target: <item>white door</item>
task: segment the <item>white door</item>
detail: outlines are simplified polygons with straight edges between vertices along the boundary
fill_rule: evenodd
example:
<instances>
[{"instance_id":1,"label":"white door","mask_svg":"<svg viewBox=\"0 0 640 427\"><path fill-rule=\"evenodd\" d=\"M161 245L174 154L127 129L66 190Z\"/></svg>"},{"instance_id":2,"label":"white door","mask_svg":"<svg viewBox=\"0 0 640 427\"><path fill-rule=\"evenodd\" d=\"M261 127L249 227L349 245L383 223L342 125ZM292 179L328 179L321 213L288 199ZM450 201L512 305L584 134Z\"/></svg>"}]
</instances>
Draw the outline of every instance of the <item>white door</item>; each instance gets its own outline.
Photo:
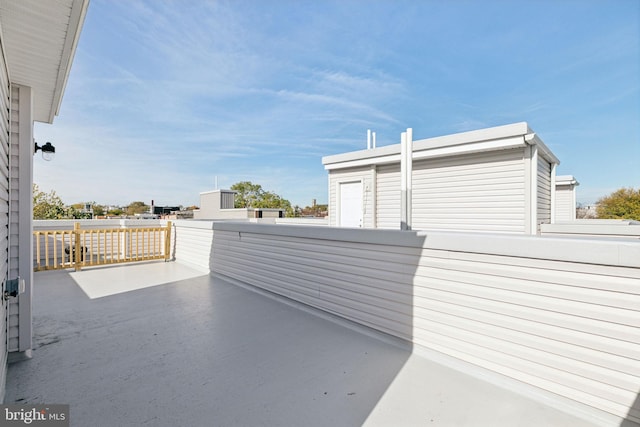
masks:
<instances>
[{"instance_id":1,"label":"white door","mask_svg":"<svg viewBox=\"0 0 640 427\"><path fill-rule=\"evenodd\" d=\"M339 226L346 227L363 227L363 194L362 183L359 181L357 182L339 183L339 190L340 199L339 210Z\"/></svg>"}]
</instances>

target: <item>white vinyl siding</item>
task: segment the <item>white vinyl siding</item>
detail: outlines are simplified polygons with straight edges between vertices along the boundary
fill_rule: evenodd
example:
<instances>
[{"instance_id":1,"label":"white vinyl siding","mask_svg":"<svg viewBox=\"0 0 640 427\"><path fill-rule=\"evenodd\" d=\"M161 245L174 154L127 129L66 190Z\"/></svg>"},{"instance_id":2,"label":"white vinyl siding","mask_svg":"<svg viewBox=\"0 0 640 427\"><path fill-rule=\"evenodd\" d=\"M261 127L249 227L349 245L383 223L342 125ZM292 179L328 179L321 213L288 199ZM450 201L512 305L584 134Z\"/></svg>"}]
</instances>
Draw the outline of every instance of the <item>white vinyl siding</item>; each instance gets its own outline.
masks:
<instances>
[{"instance_id":1,"label":"white vinyl siding","mask_svg":"<svg viewBox=\"0 0 640 427\"><path fill-rule=\"evenodd\" d=\"M399 164L379 166L377 169L377 210L376 214L377 222L377 228L388 229L400 229L400 206L401 202L400 181L400 168Z\"/></svg>"},{"instance_id":2,"label":"white vinyl siding","mask_svg":"<svg viewBox=\"0 0 640 427\"><path fill-rule=\"evenodd\" d=\"M11 211L10 215L11 245L9 253L9 278L14 279L20 278L25 281L25 292L9 301L9 352L17 351L22 352L31 350L31 292L33 256L32 251L32 203L32 152L33 148L32 93L31 88L19 85L11 84L11 130L10 134L11 182Z\"/></svg>"},{"instance_id":3,"label":"white vinyl siding","mask_svg":"<svg viewBox=\"0 0 640 427\"><path fill-rule=\"evenodd\" d=\"M372 177L371 167L366 167L349 169L329 172L329 217L330 225L334 226L338 225L337 219L339 214L337 210L339 205L338 195L340 183L360 181L363 186L363 227L373 228L373 204L371 194L372 182L371 175Z\"/></svg>"},{"instance_id":4,"label":"white vinyl siding","mask_svg":"<svg viewBox=\"0 0 640 427\"><path fill-rule=\"evenodd\" d=\"M10 89L3 50L0 47L0 170L0 255L0 278L2 285L1 293L3 296L8 276L8 260L6 255L8 251L9 215L9 170L8 166L9 156L9 99ZM2 320L0 330L0 398L4 397L6 377L8 350L7 346L8 312L7 303L2 299L0 314Z\"/></svg>"},{"instance_id":5,"label":"white vinyl siding","mask_svg":"<svg viewBox=\"0 0 640 427\"><path fill-rule=\"evenodd\" d=\"M525 225L525 196L524 161L522 149L506 150L435 159L415 161L413 165L412 212L412 229L435 229L523 233Z\"/></svg>"},{"instance_id":6,"label":"white vinyl siding","mask_svg":"<svg viewBox=\"0 0 640 427\"><path fill-rule=\"evenodd\" d=\"M174 255L177 262L187 264L205 272L209 272L211 259L213 232L211 222L205 221L197 221L179 220L174 222L174 231L175 235L172 241L172 245L175 249Z\"/></svg>"},{"instance_id":7,"label":"white vinyl siding","mask_svg":"<svg viewBox=\"0 0 640 427\"><path fill-rule=\"evenodd\" d=\"M555 221L570 221L576 219L576 209L574 195L574 190L572 185L556 186L555 199Z\"/></svg>"},{"instance_id":8,"label":"white vinyl siding","mask_svg":"<svg viewBox=\"0 0 640 427\"><path fill-rule=\"evenodd\" d=\"M18 241L19 237L18 228L19 217L18 206L18 191L16 179L12 179L11 228L11 246L9 255L11 268L9 273L11 278L18 278ZM11 150L12 178L18 177L18 167L19 155L18 151L19 129L19 87L12 85L11 88ZM9 352L19 351L19 298L12 298L9 302L9 316L8 320L9 346Z\"/></svg>"},{"instance_id":9,"label":"white vinyl siding","mask_svg":"<svg viewBox=\"0 0 640 427\"><path fill-rule=\"evenodd\" d=\"M448 357L487 379L491 378L487 370L514 380L550 394L546 398L579 403L638 423L640 416L634 406L640 381L640 287L640 266L633 243L589 240L553 240L532 236L477 235L460 233L432 232L426 235L390 230L343 230L225 223L215 223L212 272L225 278L267 290L412 342L415 350Z\"/></svg>"},{"instance_id":10,"label":"white vinyl siding","mask_svg":"<svg viewBox=\"0 0 640 427\"><path fill-rule=\"evenodd\" d=\"M537 222L538 226L541 224L547 224L551 223L551 165L547 160L540 156L538 159L537 172Z\"/></svg>"}]
</instances>

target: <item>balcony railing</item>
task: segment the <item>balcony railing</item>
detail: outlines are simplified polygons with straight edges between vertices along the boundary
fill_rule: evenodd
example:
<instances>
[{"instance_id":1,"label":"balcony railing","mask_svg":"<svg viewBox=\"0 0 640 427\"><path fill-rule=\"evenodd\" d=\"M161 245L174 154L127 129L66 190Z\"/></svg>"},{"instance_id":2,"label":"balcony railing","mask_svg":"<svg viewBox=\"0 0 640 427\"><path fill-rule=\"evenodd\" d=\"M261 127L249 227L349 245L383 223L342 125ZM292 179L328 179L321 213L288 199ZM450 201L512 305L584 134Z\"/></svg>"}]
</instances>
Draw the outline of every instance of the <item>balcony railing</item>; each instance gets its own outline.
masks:
<instances>
[{"instance_id":1,"label":"balcony railing","mask_svg":"<svg viewBox=\"0 0 640 427\"><path fill-rule=\"evenodd\" d=\"M214 278L284 297L378 331L409 343L415 351L458 369L554 403L570 412L588 414L589 419L602 419L605 426L640 421L638 388L640 369L638 329L640 325L640 244L626 239L598 239L453 232L350 229L330 227L290 226L246 222L177 221L173 224L172 259L210 273ZM111 237L93 239L102 243L87 244L87 259L94 246L109 246ZM63 238L53 235L48 242L60 242L56 253L64 253ZM37 230L65 228L50 224L34 224ZM134 222L111 223L113 227L136 228ZM82 227L104 228L95 221L86 221ZM160 224L139 222L148 226Z\"/></svg>"},{"instance_id":2,"label":"balcony railing","mask_svg":"<svg viewBox=\"0 0 640 427\"><path fill-rule=\"evenodd\" d=\"M171 221L165 226L143 227L115 228L83 229L77 221L72 229L37 230L33 232L34 240L34 271L64 269L73 268L77 271L84 267L120 263L155 260L170 259Z\"/></svg>"}]
</instances>

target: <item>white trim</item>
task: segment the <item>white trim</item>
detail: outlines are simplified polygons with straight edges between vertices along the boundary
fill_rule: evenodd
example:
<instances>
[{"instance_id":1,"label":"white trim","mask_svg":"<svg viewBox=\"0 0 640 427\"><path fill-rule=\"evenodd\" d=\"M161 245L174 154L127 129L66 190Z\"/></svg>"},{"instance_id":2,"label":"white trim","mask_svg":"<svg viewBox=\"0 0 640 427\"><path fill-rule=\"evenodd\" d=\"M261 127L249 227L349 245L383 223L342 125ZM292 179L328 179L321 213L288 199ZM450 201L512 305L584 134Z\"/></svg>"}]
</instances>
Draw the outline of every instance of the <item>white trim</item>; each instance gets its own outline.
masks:
<instances>
[{"instance_id":1,"label":"white trim","mask_svg":"<svg viewBox=\"0 0 640 427\"><path fill-rule=\"evenodd\" d=\"M572 195L572 219L575 220L577 219L577 206L576 191L575 186L574 186L571 193ZM578 185L577 180L575 185Z\"/></svg>"},{"instance_id":2,"label":"white trim","mask_svg":"<svg viewBox=\"0 0 640 427\"><path fill-rule=\"evenodd\" d=\"M560 164L560 161L544 143L534 132L529 134L525 135L525 141L529 144L537 146L539 151L543 158L547 160L551 163Z\"/></svg>"},{"instance_id":3,"label":"white trim","mask_svg":"<svg viewBox=\"0 0 640 427\"><path fill-rule=\"evenodd\" d=\"M576 179L576 178L571 175L558 175L560 176L556 176L556 185L564 185L568 186L569 185L577 186L580 184L579 183Z\"/></svg>"},{"instance_id":4,"label":"white trim","mask_svg":"<svg viewBox=\"0 0 640 427\"><path fill-rule=\"evenodd\" d=\"M491 151L525 147L527 145L522 136L498 140L486 141L463 145L459 145L435 148L421 148L416 146L417 142L413 144L413 160L442 157ZM403 155L400 143L400 153L386 154L376 157L370 157L334 163L325 164L325 170L332 170L373 165L380 165L401 162ZM322 160L326 161L326 158Z\"/></svg>"},{"instance_id":5,"label":"white trim","mask_svg":"<svg viewBox=\"0 0 640 427\"><path fill-rule=\"evenodd\" d=\"M412 189L413 159L414 155L413 150L413 136L412 129L410 128L401 134L401 194L401 207L400 230L410 230L412 226L412 210L413 206L412 195Z\"/></svg>"},{"instance_id":6,"label":"white trim","mask_svg":"<svg viewBox=\"0 0 640 427\"><path fill-rule=\"evenodd\" d=\"M497 140L479 142L465 145L461 145L424 150L418 151L418 148L415 149L413 158L415 160L427 158L431 158L474 153L525 147L525 145L523 137L519 136L510 138Z\"/></svg>"},{"instance_id":7,"label":"white trim","mask_svg":"<svg viewBox=\"0 0 640 427\"><path fill-rule=\"evenodd\" d=\"M407 198L408 178L407 168L408 160L408 152L409 150L407 140L407 133L402 131L401 137L400 176L400 230L408 230L409 226L408 209L410 209Z\"/></svg>"},{"instance_id":8,"label":"white trim","mask_svg":"<svg viewBox=\"0 0 640 427\"><path fill-rule=\"evenodd\" d=\"M61 60L55 87L49 118L49 123L53 123L54 117L58 115L62 101L63 95L65 91L73 60L88 7L90 0L74 0L71 9L68 27L67 34L61 56ZM73 37L69 37L71 33Z\"/></svg>"},{"instance_id":9,"label":"white trim","mask_svg":"<svg viewBox=\"0 0 640 427\"><path fill-rule=\"evenodd\" d=\"M217 193L230 193L237 194L237 191L232 190L218 189L216 190L212 190L201 192L198 194L203 195Z\"/></svg>"},{"instance_id":10,"label":"white trim","mask_svg":"<svg viewBox=\"0 0 640 427\"><path fill-rule=\"evenodd\" d=\"M533 139L535 136L529 128L526 122L522 122L513 124L437 137L413 141L414 153L420 153L424 151L431 151L439 155L466 153L467 151L500 149L500 146L492 147L493 143L507 139L516 138L519 143L524 143L523 136L531 134ZM369 150L363 150L328 156L323 157L322 162L327 170L372 164L379 164L399 161L400 149L400 143ZM476 147L477 143L488 143ZM533 142L537 143L540 139L534 139Z\"/></svg>"},{"instance_id":11,"label":"white trim","mask_svg":"<svg viewBox=\"0 0 640 427\"><path fill-rule=\"evenodd\" d=\"M532 154L532 146L526 146L524 149L523 161L524 181L524 231L525 234L531 234L532 224L532 219L531 215L532 209L531 205L533 197L532 196L532 164L531 160Z\"/></svg>"},{"instance_id":12,"label":"white trim","mask_svg":"<svg viewBox=\"0 0 640 427\"><path fill-rule=\"evenodd\" d=\"M19 105L19 174L18 178L19 196L18 206L19 218L18 241L18 269L21 279L25 280L25 292L19 296L19 352L29 352L32 347L32 301L33 279L33 221L32 217L33 207L32 189L33 185L33 135L34 93L30 87L18 86L20 94Z\"/></svg>"},{"instance_id":13,"label":"white trim","mask_svg":"<svg viewBox=\"0 0 640 427\"><path fill-rule=\"evenodd\" d=\"M372 221L372 228L377 228L377 207L378 209L377 202L377 165L371 165L371 189L370 187L372 209L371 213ZM367 190L365 187L365 191Z\"/></svg>"},{"instance_id":14,"label":"white trim","mask_svg":"<svg viewBox=\"0 0 640 427\"><path fill-rule=\"evenodd\" d=\"M413 186L413 179L412 181L413 173L413 160L414 154L413 135L413 131L411 127L406 130L407 138L406 166L407 180L406 199L407 207L406 224L406 228L410 230L412 227L412 218L413 200L412 196Z\"/></svg>"},{"instance_id":15,"label":"white trim","mask_svg":"<svg viewBox=\"0 0 640 427\"><path fill-rule=\"evenodd\" d=\"M559 160L544 143L528 126L526 122L518 123L473 131L413 141L413 159L428 158L521 147L528 145L535 145L539 147L540 155L551 163L560 164ZM322 162L326 170L349 168L374 164L378 165L399 162L401 158L401 143L387 146L322 157Z\"/></svg>"},{"instance_id":16,"label":"white trim","mask_svg":"<svg viewBox=\"0 0 640 427\"><path fill-rule=\"evenodd\" d=\"M438 147L425 147L424 140L420 141L422 146L418 146L418 142L413 142L413 159L415 160L450 156L516 148L521 148L527 145L522 135L503 139L470 143L463 145L457 145ZM325 166L325 170L332 170L373 165L371 164L380 165L400 162L402 158L402 154L401 143L396 146L390 146L401 150L389 153L389 149L377 156L370 156L363 158L353 158L362 152L348 153L350 156L341 161L333 161L334 156L322 158ZM373 153L377 149L366 150Z\"/></svg>"},{"instance_id":17,"label":"white trim","mask_svg":"<svg viewBox=\"0 0 640 427\"><path fill-rule=\"evenodd\" d=\"M341 163L325 164L325 170L334 170L348 168L359 167L373 165L380 165L392 163L399 163L401 159L401 153L395 153L397 154L388 155L377 157L373 157L350 161ZM368 151L376 151L372 149Z\"/></svg>"},{"instance_id":18,"label":"white trim","mask_svg":"<svg viewBox=\"0 0 640 427\"><path fill-rule=\"evenodd\" d=\"M530 226L528 233L533 235L537 234L538 222L537 214L538 198L538 190L537 186L538 178L538 152L537 145L532 145L530 148L530 157L529 161L530 165L530 172L529 181L530 189L529 222Z\"/></svg>"},{"instance_id":19,"label":"white trim","mask_svg":"<svg viewBox=\"0 0 640 427\"><path fill-rule=\"evenodd\" d=\"M555 223L556 199L556 174L557 164L553 163L551 165L551 169L550 198L550 206L551 214L550 223Z\"/></svg>"},{"instance_id":20,"label":"white trim","mask_svg":"<svg viewBox=\"0 0 640 427\"><path fill-rule=\"evenodd\" d=\"M503 139L518 136L523 136L532 132L525 121L511 124L459 133L426 139L415 141L416 148L421 149L424 143L432 147L441 147L448 146Z\"/></svg>"}]
</instances>

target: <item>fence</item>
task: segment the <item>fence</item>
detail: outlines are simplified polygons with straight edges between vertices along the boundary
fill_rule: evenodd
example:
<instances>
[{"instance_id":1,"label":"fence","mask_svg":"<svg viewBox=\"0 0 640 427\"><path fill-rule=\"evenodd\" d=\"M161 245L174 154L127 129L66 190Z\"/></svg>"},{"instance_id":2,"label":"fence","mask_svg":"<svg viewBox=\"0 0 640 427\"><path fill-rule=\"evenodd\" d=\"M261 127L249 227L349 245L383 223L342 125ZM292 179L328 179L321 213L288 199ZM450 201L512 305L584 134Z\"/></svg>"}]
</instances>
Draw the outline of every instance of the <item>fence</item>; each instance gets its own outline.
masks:
<instances>
[{"instance_id":1,"label":"fence","mask_svg":"<svg viewBox=\"0 0 640 427\"><path fill-rule=\"evenodd\" d=\"M77 271L84 267L120 263L155 260L169 260L170 256L171 229L172 225L169 221L166 226L117 228L82 229L80 223L75 223L72 230L59 229L55 230L38 230L33 232L34 240L34 271L51 270L73 268Z\"/></svg>"}]
</instances>

